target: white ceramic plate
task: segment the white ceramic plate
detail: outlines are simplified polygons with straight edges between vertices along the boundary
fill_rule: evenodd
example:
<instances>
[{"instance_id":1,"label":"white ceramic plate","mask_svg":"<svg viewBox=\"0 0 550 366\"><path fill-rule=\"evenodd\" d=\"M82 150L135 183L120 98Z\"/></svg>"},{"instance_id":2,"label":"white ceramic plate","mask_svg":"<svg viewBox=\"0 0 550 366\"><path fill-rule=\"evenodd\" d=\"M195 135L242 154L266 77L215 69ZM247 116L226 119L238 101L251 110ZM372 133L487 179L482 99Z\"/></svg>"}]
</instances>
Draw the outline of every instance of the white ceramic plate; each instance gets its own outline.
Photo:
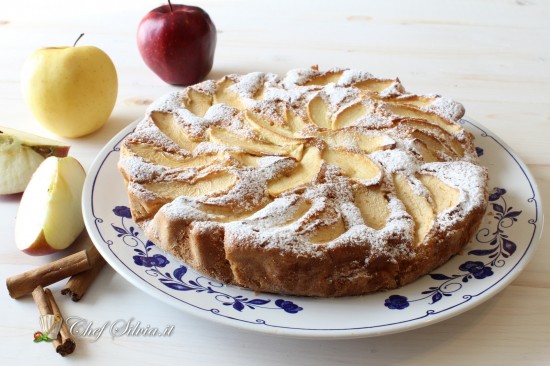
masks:
<instances>
[{"instance_id":1,"label":"white ceramic plate","mask_svg":"<svg viewBox=\"0 0 550 366\"><path fill-rule=\"evenodd\" d=\"M374 336L404 331L435 323L473 308L494 295L510 283L526 265L534 253L541 234L543 221L540 195L532 175L516 155L498 138L478 124L464 119L464 127L475 135L478 153L482 163L489 168L491 198L489 207L477 235L462 254L454 257L448 263L411 284L395 290L363 296L331 299L296 297L259 293L233 286L224 285L201 275L147 241L143 234L131 219L123 181L117 169L120 141L134 129L136 123L131 124L112 139L101 151L89 171L83 194L83 211L87 229L95 245L111 266L131 283L150 295L189 313L228 325L259 332L311 338L346 338Z\"/></svg>"}]
</instances>

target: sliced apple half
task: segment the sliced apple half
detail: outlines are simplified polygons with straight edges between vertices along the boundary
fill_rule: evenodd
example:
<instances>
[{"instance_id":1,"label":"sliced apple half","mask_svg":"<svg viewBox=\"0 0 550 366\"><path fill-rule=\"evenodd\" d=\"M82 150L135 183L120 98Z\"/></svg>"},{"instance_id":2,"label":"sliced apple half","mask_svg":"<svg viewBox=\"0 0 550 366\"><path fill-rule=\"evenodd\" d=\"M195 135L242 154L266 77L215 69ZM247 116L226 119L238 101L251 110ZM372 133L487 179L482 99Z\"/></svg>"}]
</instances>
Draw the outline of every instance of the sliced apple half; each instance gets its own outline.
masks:
<instances>
[{"instance_id":1,"label":"sliced apple half","mask_svg":"<svg viewBox=\"0 0 550 366\"><path fill-rule=\"evenodd\" d=\"M33 175L23 195L18 211L15 224L15 239L17 247L22 251L31 255L43 255L53 253L66 248L72 244L84 228L84 224L81 209L81 196L86 174L83 168L77 160L71 157L60 158L56 157L49 157L41 163Z\"/></svg>"},{"instance_id":2,"label":"sliced apple half","mask_svg":"<svg viewBox=\"0 0 550 366\"><path fill-rule=\"evenodd\" d=\"M37 168L47 157L52 156L62 157L67 156L69 150L69 146L63 145L59 142L50 139L5 127L0 127L0 194L10 194L23 192L30 180L32 175Z\"/></svg>"}]
</instances>

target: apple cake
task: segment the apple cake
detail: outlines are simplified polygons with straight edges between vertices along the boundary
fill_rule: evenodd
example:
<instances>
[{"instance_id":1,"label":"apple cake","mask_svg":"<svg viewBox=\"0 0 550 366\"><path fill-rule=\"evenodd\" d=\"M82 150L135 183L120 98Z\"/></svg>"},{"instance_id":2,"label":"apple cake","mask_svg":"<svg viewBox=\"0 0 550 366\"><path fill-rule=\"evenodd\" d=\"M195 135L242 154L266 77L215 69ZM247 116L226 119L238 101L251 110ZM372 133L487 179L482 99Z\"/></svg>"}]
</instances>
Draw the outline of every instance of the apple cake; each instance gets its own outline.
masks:
<instances>
[{"instance_id":1,"label":"apple cake","mask_svg":"<svg viewBox=\"0 0 550 366\"><path fill-rule=\"evenodd\" d=\"M205 81L162 97L151 105L133 132L124 139L120 152L119 168L126 184L133 219L143 230L147 238L197 271L217 280L259 291L294 295L326 297L356 295L402 286L435 269L461 250L478 227L487 205L487 171L478 162L472 136L458 122L464 113L463 105L438 95L420 95L406 92L399 79L380 79L364 71L345 69L322 71L312 68L291 70L283 79L274 74L257 72L244 75L228 75L216 81Z\"/></svg>"}]
</instances>

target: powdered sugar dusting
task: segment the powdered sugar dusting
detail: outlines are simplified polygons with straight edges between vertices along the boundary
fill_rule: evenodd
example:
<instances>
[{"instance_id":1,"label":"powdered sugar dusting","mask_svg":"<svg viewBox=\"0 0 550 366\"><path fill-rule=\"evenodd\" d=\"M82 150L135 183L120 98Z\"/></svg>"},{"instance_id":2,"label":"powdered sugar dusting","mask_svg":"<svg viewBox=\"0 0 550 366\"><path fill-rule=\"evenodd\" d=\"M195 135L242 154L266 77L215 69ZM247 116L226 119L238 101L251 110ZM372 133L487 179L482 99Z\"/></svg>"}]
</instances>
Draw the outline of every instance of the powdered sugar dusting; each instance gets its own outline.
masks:
<instances>
[{"instance_id":1,"label":"powdered sugar dusting","mask_svg":"<svg viewBox=\"0 0 550 366\"><path fill-rule=\"evenodd\" d=\"M228 106L224 104L215 104L209 108L204 117L205 119L210 121L219 123L233 119L239 111L232 107Z\"/></svg>"},{"instance_id":2,"label":"powdered sugar dusting","mask_svg":"<svg viewBox=\"0 0 550 366\"><path fill-rule=\"evenodd\" d=\"M358 95L358 90L353 88L339 87L333 84L330 84L323 89L322 96L326 96L327 100L331 106L338 106L350 101Z\"/></svg>"},{"instance_id":3,"label":"powdered sugar dusting","mask_svg":"<svg viewBox=\"0 0 550 366\"><path fill-rule=\"evenodd\" d=\"M415 257L413 245L415 222L394 192L392 175L399 174L405 177L417 195L428 197L430 193L417 178L417 174L430 174L460 191L459 205L438 215L434 226L442 228L452 225L486 203L486 171L471 159L471 137L460 128L454 135L466 148L465 156L445 162L425 163L414 146L414 139L399 128L398 117L384 109L384 98L414 98L418 96L407 94L398 79L380 93L362 91L352 85L375 78L372 74L359 70L334 69L323 72L315 69L290 70L282 80L274 74L256 72L245 75L229 75L232 84L226 90L239 96L241 105L282 126L286 126L284 110L294 108L303 121L304 129L296 133L304 147L317 146L321 149L329 149L318 132L328 128L315 125L308 115L308 103L318 95L328 104L329 119L358 101L369 110L346 127L365 136L381 136L387 147L370 153L368 157L383 170L382 174L371 181L361 181L345 175L344 170L335 165L323 163L312 180L274 197L269 195L268 183L294 175L300 166L299 158L272 154L249 155L241 162L238 155L248 152L245 141L233 146L209 139L209 131L213 126L226 130L250 143L272 145L274 151L292 146L287 137L278 140L247 122L243 111L225 104L212 104L203 117L195 116L184 104L189 88L158 98L147 110L147 115L125 143L145 142L195 158L209 154L232 155L224 160L186 168L172 169L123 152L119 166L129 180L129 190L144 200L158 198L153 192L148 192L139 183L151 181L169 181L175 177L190 179L215 167L236 176L236 182L223 193L207 194L197 197L179 197L159 209L162 215L183 222L214 222L225 230L225 242L269 248L315 257L323 255L333 247L362 246L369 249L370 256L365 259L365 266L378 255L390 256L388 260ZM378 231L368 226L354 200L359 187L366 189L375 185L385 193L389 214L386 225ZM156 112L174 113L178 127L195 142L193 151L185 153L150 121L150 114ZM432 112L453 123L465 113L461 104L436 95L424 97L434 101L417 109ZM325 242L314 242L313 238L322 227L344 227L343 232ZM214 97L220 84L213 81L206 81L191 88ZM362 153L359 139L343 139L346 148ZM324 78L325 85L306 85L316 78ZM221 209L217 214L203 210L204 205Z\"/></svg>"},{"instance_id":4,"label":"powdered sugar dusting","mask_svg":"<svg viewBox=\"0 0 550 366\"><path fill-rule=\"evenodd\" d=\"M297 86L301 86L311 79L320 74L319 71L312 69L294 69L289 71L288 71L282 83L283 89L291 89Z\"/></svg>"},{"instance_id":5,"label":"powdered sugar dusting","mask_svg":"<svg viewBox=\"0 0 550 366\"><path fill-rule=\"evenodd\" d=\"M121 169L125 171L127 175L132 177L135 182L145 182L153 180L160 176L167 171L167 168L149 163L143 160L142 158L133 156L124 156L120 158L118 165Z\"/></svg>"},{"instance_id":6,"label":"powdered sugar dusting","mask_svg":"<svg viewBox=\"0 0 550 366\"><path fill-rule=\"evenodd\" d=\"M393 83L387 88L383 90L380 94L381 97L393 97L398 96L405 93L405 89L401 83L398 80Z\"/></svg>"},{"instance_id":7,"label":"powdered sugar dusting","mask_svg":"<svg viewBox=\"0 0 550 366\"><path fill-rule=\"evenodd\" d=\"M368 156L379 164L383 166L386 173L391 174L400 173L409 176L414 174L419 168L417 159L411 154L405 151L392 149L390 150L375 151Z\"/></svg>"},{"instance_id":8,"label":"powdered sugar dusting","mask_svg":"<svg viewBox=\"0 0 550 366\"><path fill-rule=\"evenodd\" d=\"M361 81L369 80L375 78L371 73L361 70L345 70L342 74L338 82L338 86L339 85L347 87L351 86Z\"/></svg>"},{"instance_id":9,"label":"powdered sugar dusting","mask_svg":"<svg viewBox=\"0 0 550 366\"><path fill-rule=\"evenodd\" d=\"M463 105L455 101L442 97L438 97L430 104L431 105L421 108L425 110L434 112L439 115L443 117L453 121L457 121L462 118L465 112Z\"/></svg>"},{"instance_id":10,"label":"powdered sugar dusting","mask_svg":"<svg viewBox=\"0 0 550 366\"><path fill-rule=\"evenodd\" d=\"M142 124L138 125L132 135L128 136L128 140L137 142L142 143L147 143L151 144L155 146L161 147L167 151L178 151L183 154L187 154L187 152L183 151L175 142L170 139L157 128L152 122L148 121L144 121Z\"/></svg>"},{"instance_id":11,"label":"powdered sugar dusting","mask_svg":"<svg viewBox=\"0 0 550 366\"><path fill-rule=\"evenodd\" d=\"M206 118L202 118L195 115L189 111L181 108L177 108L174 112L177 120L181 124L183 129L187 133L193 138L200 138L204 135L206 130L212 125L213 125L215 121Z\"/></svg>"},{"instance_id":12,"label":"powdered sugar dusting","mask_svg":"<svg viewBox=\"0 0 550 366\"><path fill-rule=\"evenodd\" d=\"M173 92L165 95L161 97L156 100L147 108L146 113L148 115L154 111L167 112L171 112L181 107L181 102L183 99L183 93L178 91L179 92Z\"/></svg>"},{"instance_id":13,"label":"powdered sugar dusting","mask_svg":"<svg viewBox=\"0 0 550 366\"><path fill-rule=\"evenodd\" d=\"M237 80L239 81L228 88L237 93L243 97L248 98L253 98L254 96L266 81L268 84L272 84L278 77L274 74L266 74L259 72L255 72L244 75Z\"/></svg>"},{"instance_id":14,"label":"powdered sugar dusting","mask_svg":"<svg viewBox=\"0 0 550 366\"><path fill-rule=\"evenodd\" d=\"M454 187L460 190L459 206L465 213L482 206L486 205L486 186L484 183L487 179L487 173L486 169L470 162L446 162L444 163L427 163L422 165L420 170L422 174L430 174L435 176L443 182L450 186Z\"/></svg>"}]
</instances>

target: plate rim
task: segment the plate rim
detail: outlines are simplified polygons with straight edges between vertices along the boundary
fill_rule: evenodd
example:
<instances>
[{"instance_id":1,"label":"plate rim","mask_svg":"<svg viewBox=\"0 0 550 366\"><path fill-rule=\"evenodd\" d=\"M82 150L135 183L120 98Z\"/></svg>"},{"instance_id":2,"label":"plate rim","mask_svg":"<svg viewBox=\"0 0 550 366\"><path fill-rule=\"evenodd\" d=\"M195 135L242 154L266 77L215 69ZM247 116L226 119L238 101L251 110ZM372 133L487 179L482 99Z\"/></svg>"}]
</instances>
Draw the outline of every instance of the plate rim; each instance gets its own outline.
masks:
<instances>
[{"instance_id":1,"label":"plate rim","mask_svg":"<svg viewBox=\"0 0 550 366\"><path fill-rule=\"evenodd\" d=\"M248 331L274 335L280 335L298 338L323 339L338 339L371 337L404 332L440 322L468 311L490 299L513 282L530 262L540 244L544 223L543 205L537 183L529 168L503 140L481 124L467 116L458 121L463 125L467 123L481 132L481 137L489 137L501 147L515 162L521 170L529 184L532 195L527 201L535 204L535 218L530 223L535 227L525 251L513 266L494 283L474 295L468 295L464 301L437 311L429 310L422 316L386 324L370 326L361 326L349 328L315 329L276 325L265 322L260 323L234 317L203 308L175 296L147 281L131 269L114 253L108 249L112 244L103 238L97 224L104 221L95 215L93 206L94 188L98 178L98 174L111 153L121 151L117 147L124 137L131 133L142 118L133 121L114 135L99 151L89 168L82 195L82 209L86 227L93 244L113 269L125 279L140 290L157 299L186 313L220 324ZM296 300L304 297L291 297ZM158 291L165 295L160 296ZM428 321L418 322L423 319ZM121 269L121 265L126 269Z\"/></svg>"}]
</instances>

